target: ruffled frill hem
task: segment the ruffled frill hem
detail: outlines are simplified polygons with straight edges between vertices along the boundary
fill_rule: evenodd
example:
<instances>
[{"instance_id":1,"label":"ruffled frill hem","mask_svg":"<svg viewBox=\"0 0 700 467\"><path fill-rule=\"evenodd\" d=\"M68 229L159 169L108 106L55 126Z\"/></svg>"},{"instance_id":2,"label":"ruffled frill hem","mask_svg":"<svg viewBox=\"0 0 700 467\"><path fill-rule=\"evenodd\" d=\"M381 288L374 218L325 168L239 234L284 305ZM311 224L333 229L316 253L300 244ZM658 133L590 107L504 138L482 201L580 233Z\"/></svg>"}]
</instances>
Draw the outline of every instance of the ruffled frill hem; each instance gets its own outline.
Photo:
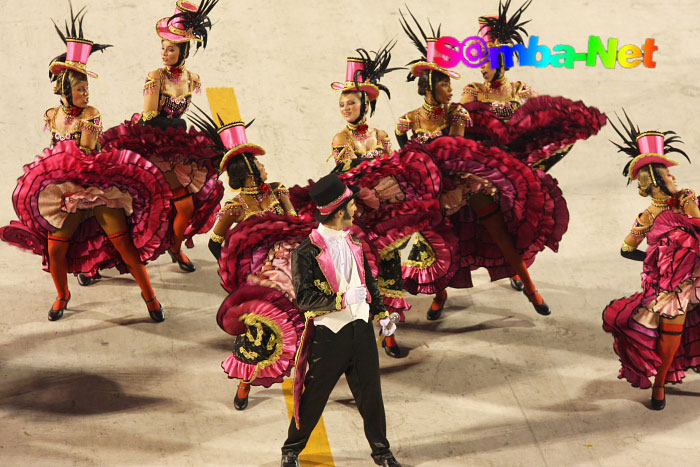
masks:
<instances>
[{"instance_id":1,"label":"ruffled frill hem","mask_svg":"<svg viewBox=\"0 0 700 467\"><path fill-rule=\"evenodd\" d=\"M3 238L13 238L35 253L43 255L43 268L48 271L48 253L46 249L48 235L60 228L65 218L56 226L41 212L59 213L64 197L41 196L47 187L66 186L71 185L85 187L105 193L115 192L126 193L131 199L132 214L127 218L130 235L142 261L147 262L161 255L168 246L168 222L172 195L166 180L156 167L138 154L127 150L111 150L89 155L80 150L74 141L59 142L53 149L47 149L30 164L25 165L24 172L13 193L13 204L23 229L17 230L17 223L7 227ZM82 222L72 238L68 253L69 272L95 275L99 269L117 267L120 272L126 272L127 268L118 253L92 216Z\"/></svg>"},{"instance_id":2,"label":"ruffled frill hem","mask_svg":"<svg viewBox=\"0 0 700 467\"><path fill-rule=\"evenodd\" d=\"M131 150L152 161L163 172L174 171L181 185L193 194L194 214L184 233L185 244L189 249L194 246L193 239L194 235L208 232L216 222L216 216L224 191L223 185L218 179L218 165L220 154L214 150L214 144L207 135L192 128L188 131L179 126L163 128L138 124L139 114L134 114L131 120L110 129L103 133L101 140L104 149L114 148Z\"/></svg>"},{"instance_id":3,"label":"ruffled frill hem","mask_svg":"<svg viewBox=\"0 0 700 467\"><path fill-rule=\"evenodd\" d=\"M527 100L524 105L517 109L509 121L504 122L492 113L488 104L475 102L464 105L471 115L473 126L466 129L465 138L482 141L486 144L498 146L529 166L548 165L546 161L551 157L558 157L577 141L586 139L598 133L607 120L605 115L596 108L587 106L581 101L573 101L566 98L541 95Z\"/></svg>"},{"instance_id":4,"label":"ruffled frill hem","mask_svg":"<svg viewBox=\"0 0 700 467\"><path fill-rule=\"evenodd\" d=\"M649 244L642 277L643 292L611 302L603 313L603 329L613 334L615 351L620 358L622 366L619 377L627 379L634 387L647 388L651 386L651 380L661 362L656 350L659 334L659 316L671 318L684 314L685 320L680 347L674 358L666 382L681 382L687 369L700 366L700 314L697 309L700 298L700 246L697 239L700 221L667 210L657 217L652 231L647 238Z\"/></svg>"},{"instance_id":5,"label":"ruffled frill hem","mask_svg":"<svg viewBox=\"0 0 700 467\"><path fill-rule=\"evenodd\" d=\"M254 273L262 267L262 259L266 257L277 242L300 242L304 240L318 223L307 216L297 217L286 215L282 216L269 213L262 216L252 217L238 224L227 232L225 241L219 261L219 274L221 278L223 288L229 292L233 292L241 285L247 282L249 275Z\"/></svg>"},{"instance_id":6,"label":"ruffled frill hem","mask_svg":"<svg viewBox=\"0 0 700 467\"><path fill-rule=\"evenodd\" d=\"M568 227L569 216L565 201L556 181L542 171L534 170L495 147L488 147L474 141L458 137L440 137L425 146L445 174L473 174L489 181L498 191L498 204L508 232L513 239L517 250L528 265L534 261L535 255L547 247L557 252L559 242ZM468 205L449 217L459 241L460 271L450 285L460 287L471 286L470 271L483 266L488 270L492 281L511 276L514 272L484 226L480 223L476 214ZM406 146L409 151L413 146Z\"/></svg>"},{"instance_id":7,"label":"ruffled frill hem","mask_svg":"<svg viewBox=\"0 0 700 467\"><path fill-rule=\"evenodd\" d=\"M242 340L247 338L247 320L251 323L263 322L275 334L271 341L277 346L271 355L258 361L254 357L244 361L238 358L235 352L222 363L222 367L229 377L250 381L254 385L261 385L268 387L275 382L280 382L284 376L289 376L304 327L304 317L289 300L278 290L256 285L244 285L227 297L220 307L217 316L217 322L224 331L233 335L241 335Z\"/></svg>"}]
</instances>

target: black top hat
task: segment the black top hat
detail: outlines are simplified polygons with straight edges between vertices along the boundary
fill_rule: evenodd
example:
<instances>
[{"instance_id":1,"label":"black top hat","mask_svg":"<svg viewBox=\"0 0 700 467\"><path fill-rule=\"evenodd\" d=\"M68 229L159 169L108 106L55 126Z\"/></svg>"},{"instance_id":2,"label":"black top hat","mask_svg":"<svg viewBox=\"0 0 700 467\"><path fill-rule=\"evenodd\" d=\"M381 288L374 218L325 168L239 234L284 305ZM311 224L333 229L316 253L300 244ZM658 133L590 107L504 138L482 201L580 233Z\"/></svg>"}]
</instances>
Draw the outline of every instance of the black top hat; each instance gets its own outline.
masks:
<instances>
[{"instance_id":1,"label":"black top hat","mask_svg":"<svg viewBox=\"0 0 700 467\"><path fill-rule=\"evenodd\" d=\"M336 174L329 174L318 180L310 189L309 194L316 205L318 209L314 215L319 222L323 223L330 219L351 200L355 197L361 188L355 185L346 186Z\"/></svg>"}]
</instances>

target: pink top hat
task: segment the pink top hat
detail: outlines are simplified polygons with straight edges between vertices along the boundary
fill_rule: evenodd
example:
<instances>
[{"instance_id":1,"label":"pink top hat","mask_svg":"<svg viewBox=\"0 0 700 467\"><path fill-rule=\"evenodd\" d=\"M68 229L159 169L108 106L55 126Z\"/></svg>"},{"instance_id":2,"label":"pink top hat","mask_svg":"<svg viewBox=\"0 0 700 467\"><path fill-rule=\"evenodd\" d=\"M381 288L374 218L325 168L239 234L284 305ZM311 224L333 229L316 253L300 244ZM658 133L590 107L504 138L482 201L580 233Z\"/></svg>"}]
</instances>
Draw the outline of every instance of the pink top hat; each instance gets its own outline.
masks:
<instances>
[{"instance_id":1,"label":"pink top hat","mask_svg":"<svg viewBox=\"0 0 700 467\"><path fill-rule=\"evenodd\" d=\"M640 151L640 155L634 158L630 165L629 169L630 179L634 180L637 179L638 173L641 168L650 164L655 163L661 164L668 168L679 164L664 155L664 136L661 132L649 131L641 133L637 136L636 141Z\"/></svg>"},{"instance_id":2,"label":"pink top hat","mask_svg":"<svg viewBox=\"0 0 700 467\"><path fill-rule=\"evenodd\" d=\"M491 35L491 27L487 23L487 19L494 19L498 17L494 15L484 16L479 17L479 22L480 28L478 34L478 36L482 38L487 44L493 44L493 45L497 44L497 39Z\"/></svg>"},{"instance_id":3,"label":"pink top hat","mask_svg":"<svg viewBox=\"0 0 700 467\"><path fill-rule=\"evenodd\" d=\"M347 57L346 79L344 83L338 82L331 83L331 88L337 91L345 92L346 91L355 91L366 92L370 101L376 100L380 92L378 87L367 81L363 73L364 69L364 65L361 59L352 57ZM354 81L356 73L358 74L357 80L360 86L355 85Z\"/></svg>"},{"instance_id":4,"label":"pink top hat","mask_svg":"<svg viewBox=\"0 0 700 467\"><path fill-rule=\"evenodd\" d=\"M94 43L91 41L83 39L66 37L67 50L65 62L55 61L50 64L49 70L52 74L57 75L67 69L71 69L92 77L97 78L97 74L86 69L87 62L93 47Z\"/></svg>"},{"instance_id":5,"label":"pink top hat","mask_svg":"<svg viewBox=\"0 0 700 467\"><path fill-rule=\"evenodd\" d=\"M202 41L194 36L191 31L185 30L182 17L177 15L187 12L193 13L198 11L198 6L191 2L186 0L177 0L175 12L171 17L163 18L156 23L156 32L161 39L170 41L176 43L182 43L191 40Z\"/></svg>"},{"instance_id":6,"label":"pink top hat","mask_svg":"<svg viewBox=\"0 0 700 467\"><path fill-rule=\"evenodd\" d=\"M427 70L435 70L447 75L455 79L459 79L460 75L454 71L438 66L435 62L435 56L438 55L445 59L444 60L449 61L449 57L443 55L436 51L437 38L427 38L427 53L426 60L415 63L411 68L411 72L414 76L419 77Z\"/></svg>"},{"instance_id":7,"label":"pink top hat","mask_svg":"<svg viewBox=\"0 0 700 467\"><path fill-rule=\"evenodd\" d=\"M248 143L245 130L245 124L240 121L225 125L217 130L220 137L224 145L228 150L223 157L221 162L219 171L223 172L231 158L244 153L250 153L256 156L260 156L265 154L265 150L256 144Z\"/></svg>"}]
</instances>

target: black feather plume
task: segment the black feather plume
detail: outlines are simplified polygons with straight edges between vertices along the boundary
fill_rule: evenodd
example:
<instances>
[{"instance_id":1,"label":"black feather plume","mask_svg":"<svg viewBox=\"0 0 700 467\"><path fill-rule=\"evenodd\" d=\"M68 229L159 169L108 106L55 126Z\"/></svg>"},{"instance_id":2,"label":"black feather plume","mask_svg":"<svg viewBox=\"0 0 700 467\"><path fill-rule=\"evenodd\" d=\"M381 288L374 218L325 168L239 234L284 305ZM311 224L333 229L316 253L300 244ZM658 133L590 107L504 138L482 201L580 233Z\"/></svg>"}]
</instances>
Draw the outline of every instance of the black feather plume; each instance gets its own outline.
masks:
<instances>
[{"instance_id":1,"label":"black feather plume","mask_svg":"<svg viewBox=\"0 0 700 467\"><path fill-rule=\"evenodd\" d=\"M403 30L421 54L421 58L410 61L407 66L426 60L427 54L427 41L428 37L439 39L441 26L440 24L436 31L429 19L428 23L431 32L431 36L427 36L424 30L409 8L405 5L409 15L410 15L420 35L412 29L401 10L399 12L401 17L399 20ZM407 81L413 81L416 77L409 72L407 77Z\"/></svg>"},{"instance_id":2,"label":"black feather plume","mask_svg":"<svg viewBox=\"0 0 700 467\"><path fill-rule=\"evenodd\" d=\"M641 133L638 126L634 125L630 118L624 109L622 109L628 125L615 113L621 128L620 130L611 119L610 124L621 139L622 145L610 139L610 142L618 148L618 152L622 152L630 158L623 170L622 175L628 178L628 184L630 183L629 174L630 165L634 159L641 154L637 142L637 138ZM678 143L683 144L679 136L674 131L659 131L664 137L664 154L675 152L681 154L690 162L690 157L682 150L673 145Z\"/></svg>"},{"instance_id":3,"label":"black feather plume","mask_svg":"<svg viewBox=\"0 0 700 467\"><path fill-rule=\"evenodd\" d=\"M67 20L65 22L65 34L52 19L55 29L63 43L67 45L67 39L84 39L83 26L83 22L86 11L86 6L83 7L75 14L70 0L69 0L70 18L70 26ZM91 50L90 54L98 51L102 52L107 48L113 46L108 44L100 44L94 43ZM67 53L64 53L50 60L50 65L56 61L65 62ZM49 72L49 77L52 82L57 80L57 76Z\"/></svg>"},{"instance_id":4,"label":"black feather plume","mask_svg":"<svg viewBox=\"0 0 700 467\"><path fill-rule=\"evenodd\" d=\"M389 68L389 64L391 59L391 51L397 42L395 41L386 44L376 52L374 51L368 52L362 48L356 49L364 69L364 70L356 72L353 78L355 85L359 87L360 79L370 82L386 93L390 99L390 92L388 88L380 84L381 78L388 73L405 68L399 67Z\"/></svg>"},{"instance_id":5,"label":"black feather plume","mask_svg":"<svg viewBox=\"0 0 700 467\"><path fill-rule=\"evenodd\" d=\"M185 30L198 40L196 42L196 51L201 47L205 49L207 45L208 33L212 26L211 21L208 16L219 0L202 0L196 12L184 11L172 16L171 20L179 18L182 20L182 24Z\"/></svg>"},{"instance_id":6,"label":"black feather plume","mask_svg":"<svg viewBox=\"0 0 700 467\"><path fill-rule=\"evenodd\" d=\"M531 21L519 22L523 13L530 5L532 0L528 0L516 10L510 18L506 17L512 0L506 0L505 3L499 1L499 11L497 17L484 17L480 18L481 23L491 28L490 35L496 39L502 44L512 44L510 43L524 44L523 34L528 37L527 31L522 27Z\"/></svg>"},{"instance_id":7,"label":"black feather plume","mask_svg":"<svg viewBox=\"0 0 700 467\"><path fill-rule=\"evenodd\" d=\"M218 113L216 116L219 123L217 124L213 118L206 112L195 104L194 103L190 104L196 109L187 113L187 119L199 130L206 134L211 139L214 144L213 148L220 153L221 158L228 150L223 143L219 134L218 129L223 127L228 124L224 122L220 115ZM246 129L252 125L255 120L255 118L245 125Z\"/></svg>"}]
</instances>

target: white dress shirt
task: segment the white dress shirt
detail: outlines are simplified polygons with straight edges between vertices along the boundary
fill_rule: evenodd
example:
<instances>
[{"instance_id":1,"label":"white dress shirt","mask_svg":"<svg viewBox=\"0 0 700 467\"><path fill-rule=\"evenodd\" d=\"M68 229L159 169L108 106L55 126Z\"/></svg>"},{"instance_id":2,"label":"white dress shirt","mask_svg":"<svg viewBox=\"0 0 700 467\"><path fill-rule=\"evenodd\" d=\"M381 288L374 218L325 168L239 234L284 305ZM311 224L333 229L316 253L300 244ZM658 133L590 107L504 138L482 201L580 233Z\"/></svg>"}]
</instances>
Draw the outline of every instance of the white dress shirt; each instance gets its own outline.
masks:
<instances>
[{"instance_id":1,"label":"white dress shirt","mask_svg":"<svg viewBox=\"0 0 700 467\"><path fill-rule=\"evenodd\" d=\"M318 231L325 241L334 264L340 292L346 292L348 289L362 285L357 265L346 238L349 232L341 230L335 230L319 224ZM346 325L357 319L369 322L369 304L365 300L361 303L347 306L341 310L314 318L314 324L326 326L332 331L336 333Z\"/></svg>"}]
</instances>

